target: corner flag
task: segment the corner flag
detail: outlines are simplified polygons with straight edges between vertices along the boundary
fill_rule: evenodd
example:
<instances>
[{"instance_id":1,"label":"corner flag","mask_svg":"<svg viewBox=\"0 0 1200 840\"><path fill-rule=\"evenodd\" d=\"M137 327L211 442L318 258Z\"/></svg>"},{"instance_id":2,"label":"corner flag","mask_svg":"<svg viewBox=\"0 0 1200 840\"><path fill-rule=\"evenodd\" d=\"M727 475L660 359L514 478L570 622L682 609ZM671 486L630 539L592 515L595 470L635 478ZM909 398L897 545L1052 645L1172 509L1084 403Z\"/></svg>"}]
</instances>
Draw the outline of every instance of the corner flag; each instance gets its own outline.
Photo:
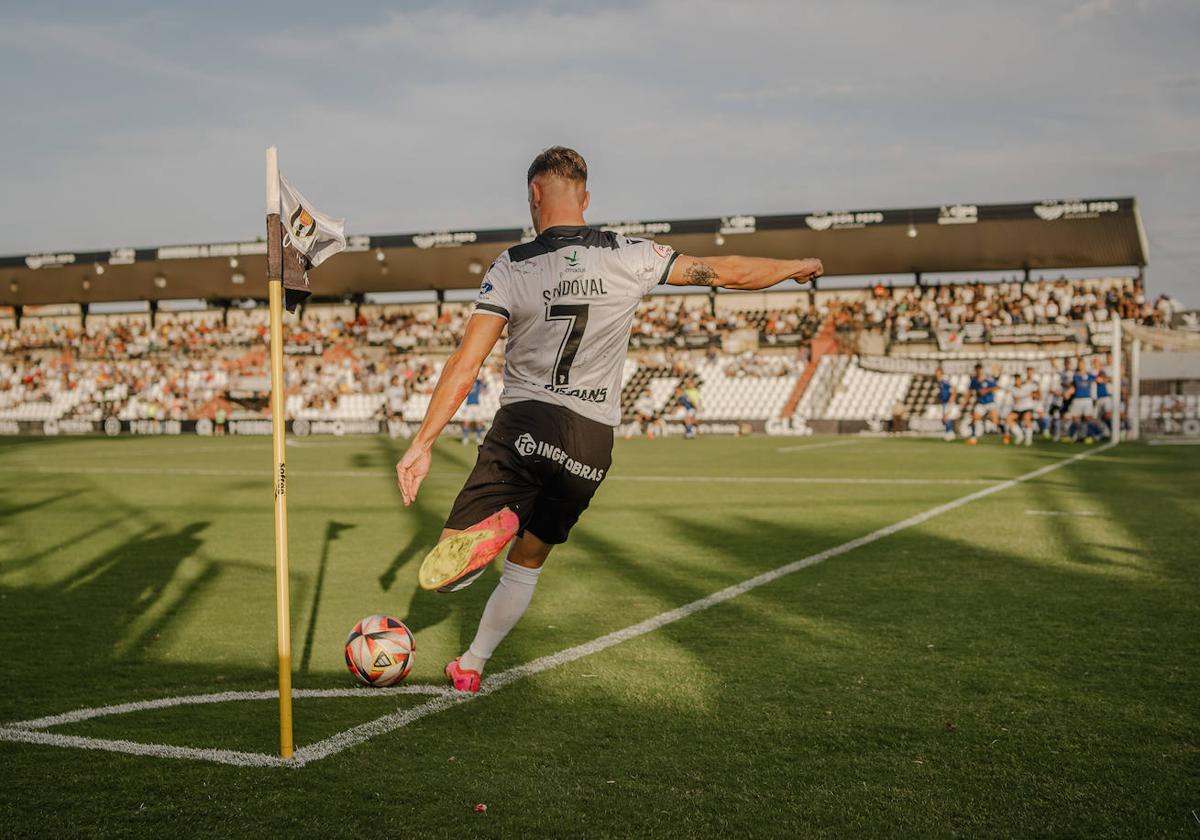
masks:
<instances>
[{"instance_id":1,"label":"corner flag","mask_svg":"<svg viewBox=\"0 0 1200 840\"><path fill-rule=\"evenodd\" d=\"M289 312L311 295L306 270L320 265L324 260L345 249L344 219L334 218L320 212L279 173L280 217L284 229L282 239L282 278L285 291L285 306Z\"/></svg>"},{"instance_id":2,"label":"corner flag","mask_svg":"<svg viewBox=\"0 0 1200 840\"><path fill-rule=\"evenodd\" d=\"M280 754L285 759L294 755L292 712L290 610L287 532L285 435L286 407L282 322L282 310L286 290L287 309L291 311L311 295L306 271L345 248L344 221L321 214L279 174L276 147L266 149L266 205L268 290L269 294L272 444L275 464L273 473L275 542Z\"/></svg>"}]
</instances>

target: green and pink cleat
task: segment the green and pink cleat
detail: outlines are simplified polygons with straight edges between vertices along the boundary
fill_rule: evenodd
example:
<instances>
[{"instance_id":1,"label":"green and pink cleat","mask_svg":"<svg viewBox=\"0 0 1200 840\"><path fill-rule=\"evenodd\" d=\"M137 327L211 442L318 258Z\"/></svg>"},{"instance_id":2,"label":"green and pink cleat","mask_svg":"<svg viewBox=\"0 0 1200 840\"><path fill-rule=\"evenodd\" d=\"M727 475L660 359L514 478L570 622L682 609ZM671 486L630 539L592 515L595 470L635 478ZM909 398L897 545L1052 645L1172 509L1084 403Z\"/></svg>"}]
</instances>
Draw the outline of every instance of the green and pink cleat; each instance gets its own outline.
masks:
<instances>
[{"instance_id":1,"label":"green and pink cleat","mask_svg":"<svg viewBox=\"0 0 1200 840\"><path fill-rule=\"evenodd\" d=\"M438 543L425 557L418 572L418 582L421 588L445 593L460 590L474 582L515 536L520 526L518 516L506 506L495 514L463 531L452 535Z\"/></svg>"}]
</instances>

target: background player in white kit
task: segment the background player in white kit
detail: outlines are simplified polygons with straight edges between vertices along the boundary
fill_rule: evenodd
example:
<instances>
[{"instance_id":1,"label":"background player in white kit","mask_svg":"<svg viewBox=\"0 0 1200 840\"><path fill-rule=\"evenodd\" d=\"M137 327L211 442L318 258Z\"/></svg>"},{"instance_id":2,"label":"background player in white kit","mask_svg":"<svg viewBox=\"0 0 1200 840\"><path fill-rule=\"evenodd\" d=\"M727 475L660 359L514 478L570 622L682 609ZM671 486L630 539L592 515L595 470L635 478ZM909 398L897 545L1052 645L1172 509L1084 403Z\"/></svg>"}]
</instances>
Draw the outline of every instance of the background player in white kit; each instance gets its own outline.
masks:
<instances>
[{"instance_id":1,"label":"background player in white kit","mask_svg":"<svg viewBox=\"0 0 1200 840\"><path fill-rule=\"evenodd\" d=\"M1012 400L1012 407L1007 419L1010 434L1015 439L1017 444L1032 445L1034 422L1034 415L1040 395L1035 381L1016 373L1011 390ZM1004 440L1008 442L1008 435Z\"/></svg>"},{"instance_id":2,"label":"background player in white kit","mask_svg":"<svg viewBox=\"0 0 1200 840\"><path fill-rule=\"evenodd\" d=\"M652 395L651 391L647 386L633 405L635 419L629 424L626 438L630 438L637 434L643 434L652 439L655 437L661 422L657 417L657 404Z\"/></svg>"},{"instance_id":3,"label":"background player in white kit","mask_svg":"<svg viewBox=\"0 0 1200 840\"><path fill-rule=\"evenodd\" d=\"M997 423L999 431L1002 435L1003 444L1008 445L1011 441L1007 420L1012 413L1014 404L1012 390L1003 385L1003 373L1000 365L993 365L991 377L996 386L994 393L995 399L995 412L1004 423Z\"/></svg>"},{"instance_id":4,"label":"background player in white kit","mask_svg":"<svg viewBox=\"0 0 1200 840\"><path fill-rule=\"evenodd\" d=\"M819 259L781 260L730 256L695 258L678 254L668 246L587 227L583 215L589 204L586 163L576 151L556 146L539 154L527 172L529 206L537 238L503 252L485 276L460 346L445 364L423 421L396 472L405 505L411 504L430 469L433 444L468 393L484 360L507 326L504 383L499 409L472 471L453 506L439 542L422 563L418 581L423 588L451 591L471 584L514 537L500 580L485 608L475 638L464 653L446 666L446 674L457 689L478 692L485 663L526 609L544 563L554 544L563 543L610 467L613 428L619 424L621 376L636 306L659 283L751 290L764 289L788 279L808 281L823 273Z\"/></svg>"},{"instance_id":5,"label":"background player in white kit","mask_svg":"<svg viewBox=\"0 0 1200 840\"><path fill-rule=\"evenodd\" d=\"M1043 387L1035 366L1027 366L1025 373L1025 382L1034 384L1034 405L1033 416L1035 430L1044 437L1048 437L1049 429L1049 420L1047 408L1049 398L1048 389Z\"/></svg>"}]
</instances>

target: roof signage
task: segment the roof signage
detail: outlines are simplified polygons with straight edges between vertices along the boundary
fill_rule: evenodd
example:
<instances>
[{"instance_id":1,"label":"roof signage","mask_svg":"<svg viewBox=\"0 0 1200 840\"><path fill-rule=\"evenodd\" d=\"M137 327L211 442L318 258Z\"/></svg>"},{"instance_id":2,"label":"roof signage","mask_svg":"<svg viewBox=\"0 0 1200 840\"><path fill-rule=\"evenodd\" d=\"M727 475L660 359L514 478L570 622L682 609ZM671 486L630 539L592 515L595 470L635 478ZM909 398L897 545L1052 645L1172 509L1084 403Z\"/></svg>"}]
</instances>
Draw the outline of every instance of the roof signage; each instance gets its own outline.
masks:
<instances>
[{"instance_id":1,"label":"roof signage","mask_svg":"<svg viewBox=\"0 0 1200 840\"><path fill-rule=\"evenodd\" d=\"M1115 213L1119 211L1119 203L1115 201L1104 201L1051 200L1041 202L1033 207L1034 213L1044 221L1055 221L1061 219L1081 219L1096 218L1104 214Z\"/></svg>"}]
</instances>

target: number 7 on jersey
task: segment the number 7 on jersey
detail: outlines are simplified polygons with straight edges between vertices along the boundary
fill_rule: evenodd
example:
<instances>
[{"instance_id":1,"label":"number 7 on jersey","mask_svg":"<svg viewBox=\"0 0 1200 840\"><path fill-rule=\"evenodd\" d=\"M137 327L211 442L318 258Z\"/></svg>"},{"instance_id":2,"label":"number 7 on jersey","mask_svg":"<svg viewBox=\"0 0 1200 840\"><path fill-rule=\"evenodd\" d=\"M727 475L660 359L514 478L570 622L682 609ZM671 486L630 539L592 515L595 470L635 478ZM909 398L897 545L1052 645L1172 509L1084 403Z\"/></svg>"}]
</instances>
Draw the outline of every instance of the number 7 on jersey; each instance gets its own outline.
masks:
<instances>
[{"instance_id":1,"label":"number 7 on jersey","mask_svg":"<svg viewBox=\"0 0 1200 840\"><path fill-rule=\"evenodd\" d=\"M555 304L547 307L546 321L569 321L568 327L561 344L556 358L553 377L555 386L567 385L570 381L570 371L583 337L587 325L589 310L589 304Z\"/></svg>"}]
</instances>

